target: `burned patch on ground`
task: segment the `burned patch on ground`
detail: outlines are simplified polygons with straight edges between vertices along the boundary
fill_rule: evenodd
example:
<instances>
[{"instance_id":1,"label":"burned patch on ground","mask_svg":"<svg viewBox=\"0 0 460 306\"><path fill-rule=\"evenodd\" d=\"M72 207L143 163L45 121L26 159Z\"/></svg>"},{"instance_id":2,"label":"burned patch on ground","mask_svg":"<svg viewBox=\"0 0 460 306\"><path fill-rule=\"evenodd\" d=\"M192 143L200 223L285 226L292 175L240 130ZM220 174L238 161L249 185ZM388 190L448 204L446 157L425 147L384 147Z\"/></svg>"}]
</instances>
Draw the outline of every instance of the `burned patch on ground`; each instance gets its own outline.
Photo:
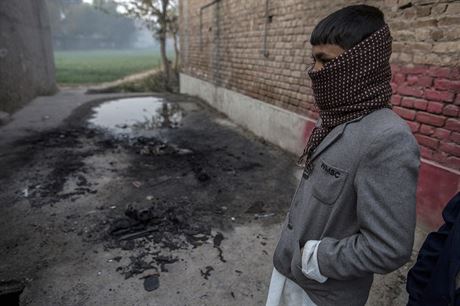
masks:
<instances>
[{"instance_id":1,"label":"burned patch on ground","mask_svg":"<svg viewBox=\"0 0 460 306\"><path fill-rule=\"evenodd\" d=\"M212 116L217 116L203 109L183 114L181 127L161 128L152 135L121 137L87 126L84 120L80 122L72 117L72 123L52 131L37 134L14 144L14 150L2 149L2 156L9 154L9 159L0 159L0 163L8 163L15 168L0 177L2 185L2 199L11 206L28 203L33 211L43 209L51 212L51 219L32 224L35 232L42 232L40 246L48 244L57 231L88 244L101 244L107 249L118 249L129 253L113 259L118 264L114 269L126 278L140 277L148 272L151 276L145 285L149 290L158 286L157 277L168 271L168 266L182 259L173 255L173 250L195 248L208 244L217 249L220 262L224 264L228 261L222 247L225 243L226 231L231 231L235 224L258 222L269 225L279 223L283 218L295 186L292 170L292 161L285 157L285 153L248 135L243 135L241 130L228 128L212 121ZM205 280L210 277L214 268L210 266L201 271ZM60 206L66 206L65 212L54 209ZM67 241L55 243L62 247L67 245ZM6 252L12 253L16 247L10 247ZM85 112L81 118L88 118Z\"/></svg>"}]
</instances>

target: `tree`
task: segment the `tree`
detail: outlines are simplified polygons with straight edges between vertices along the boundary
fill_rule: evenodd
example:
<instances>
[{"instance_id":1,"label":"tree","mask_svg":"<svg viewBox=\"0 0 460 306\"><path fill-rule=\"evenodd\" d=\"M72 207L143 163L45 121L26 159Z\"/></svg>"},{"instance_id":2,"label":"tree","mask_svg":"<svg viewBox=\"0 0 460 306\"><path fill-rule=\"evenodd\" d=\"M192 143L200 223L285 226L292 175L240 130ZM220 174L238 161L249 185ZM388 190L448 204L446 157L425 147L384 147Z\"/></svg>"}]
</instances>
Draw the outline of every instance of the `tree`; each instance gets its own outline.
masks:
<instances>
[{"instance_id":1,"label":"tree","mask_svg":"<svg viewBox=\"0 0 460 306\"><path fill-rule=\"evenodd\" d=\"M173 29L171 25L177 17L177 0L116 0L115 2L126 10L126 14L133 16L143 21L147 27L152 31L154 36L160 43L160 49L165 77L165 88L170 90L171 89L170 85L172 72L170 62L167 56L166 45L166 41L169 31Z\"/></svg>"},{"instance_id":2,"label":"tree","mask_svg":"<svg viewBox=\"0 0 460 306\"><path fill-rule=\"evenodd\" d=\"M96 0L96 3L101 6L101 9L95 9L95 7L87 3L79 3L79 0L47 0L50 21L54 44L56 49L78 49L101 48L127 48L133 43L136 33L136 27L133 20L117 12L117 5L110 0Z\"/></svg>"},{"instance_id":3,"label":"tree","mask_svg":"<svg viewBox=\"0 0 460 306\"><path fill-rule=\"evenodd\" d=\"M179 24L179 20L177 10L177 6L171 8L171 10L168 15L169 15L168 30L169 34L172 36L174 44L175 57L174 70L177 74L178 72L179 66L180 54L178 44Z\"/></svg>"}]
</instances>

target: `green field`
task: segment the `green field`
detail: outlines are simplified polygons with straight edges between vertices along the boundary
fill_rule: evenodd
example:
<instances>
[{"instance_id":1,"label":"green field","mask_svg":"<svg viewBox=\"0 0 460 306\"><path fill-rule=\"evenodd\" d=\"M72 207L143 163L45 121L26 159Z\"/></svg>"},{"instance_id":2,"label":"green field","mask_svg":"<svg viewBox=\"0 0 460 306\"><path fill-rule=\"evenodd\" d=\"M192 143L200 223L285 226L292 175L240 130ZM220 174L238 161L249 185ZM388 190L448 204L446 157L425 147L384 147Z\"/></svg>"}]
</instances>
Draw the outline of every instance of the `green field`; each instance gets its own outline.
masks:
<instances>
[{"instance_id":1,"label":"green field","mask_svg":"<svg viewBox=\"0 0 460 306\"><path fill-rule=\"evenodd\" d=\"M158 51L110 50L99 50L95 51L59 51L55 52L56 75L57 83L70 85L79 84L92 84L113 81L128 75L148 70L159 67L161 61L161 57Z\"/></svg>"}]
</instances>

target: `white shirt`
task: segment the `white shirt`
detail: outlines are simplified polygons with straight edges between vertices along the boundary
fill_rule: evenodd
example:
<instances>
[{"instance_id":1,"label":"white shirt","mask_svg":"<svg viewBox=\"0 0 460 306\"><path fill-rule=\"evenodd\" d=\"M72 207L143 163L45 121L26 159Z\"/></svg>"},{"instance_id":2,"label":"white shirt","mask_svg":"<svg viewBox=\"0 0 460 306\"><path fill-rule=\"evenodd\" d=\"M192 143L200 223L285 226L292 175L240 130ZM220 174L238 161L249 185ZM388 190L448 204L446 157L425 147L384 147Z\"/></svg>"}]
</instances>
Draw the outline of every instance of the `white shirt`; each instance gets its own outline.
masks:
<instances>
[{"instance_id":1,"label":"white shirt","mask_svg":"<svg viewBox=\"0 0 460 306\"><path fill-rule=\"evenodd\" d=\"M266 306L317 306L303 289L295 283L281 274L273 267L273 270L268 293ZM304 246L302 253L302 271L305 276L318 282L323 283L328 279L320 273L317 257L317 251L320 241L318 240L309 240Z\"/></svg>"}]
</instances>

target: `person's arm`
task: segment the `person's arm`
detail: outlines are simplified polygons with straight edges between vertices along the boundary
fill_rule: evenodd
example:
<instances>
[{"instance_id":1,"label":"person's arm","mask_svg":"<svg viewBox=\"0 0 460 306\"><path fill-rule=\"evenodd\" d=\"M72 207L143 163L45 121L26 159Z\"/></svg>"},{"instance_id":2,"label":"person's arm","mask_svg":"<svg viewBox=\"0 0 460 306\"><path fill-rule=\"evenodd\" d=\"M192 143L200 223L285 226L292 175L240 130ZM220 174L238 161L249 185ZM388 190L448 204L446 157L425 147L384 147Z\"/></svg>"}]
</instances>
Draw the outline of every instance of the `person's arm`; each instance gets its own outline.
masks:
<instances>
[{"instance_id":1,"label":"person's arm","mask_svg":"<svg viewBox=\"0 0 460 306\"><path fill-rule=\"evenodd\" d=\"M354 180L354 184L357 198L357 216L360 228L358 233L343 239L337 239L330 237L324 237L319 245L318 252L319 267L322 275L333 279L346 280L365 276L374 273L385 274L397 269L410 259L414 240L415 223L416 191L420 161L420 154L418 146L410 131L403 131L390 128L380 133L369 146L358 166Z\"/></svg>"},{"instance_id":2,"label":"person's arm","mask_svg":"<svg viewBox=\"0 0 460 306\"><path fill-rule=\"evenodd\" d=\"M442 213L444 224L436 231L428 234L423 244L419 250L416 262L408 272L406 284L406 290L409 294L409 300L408 305L419 305L425 292L425 289L433 277L433 273L436 273L436 267L445 248L453 227L455 226L457 216L460 212L460 192L447 203ZM458 273L456 277L456 289L460 288L460 273ZM457 293L460 297L460 292Z\"/></svg>"}]
</instances>

